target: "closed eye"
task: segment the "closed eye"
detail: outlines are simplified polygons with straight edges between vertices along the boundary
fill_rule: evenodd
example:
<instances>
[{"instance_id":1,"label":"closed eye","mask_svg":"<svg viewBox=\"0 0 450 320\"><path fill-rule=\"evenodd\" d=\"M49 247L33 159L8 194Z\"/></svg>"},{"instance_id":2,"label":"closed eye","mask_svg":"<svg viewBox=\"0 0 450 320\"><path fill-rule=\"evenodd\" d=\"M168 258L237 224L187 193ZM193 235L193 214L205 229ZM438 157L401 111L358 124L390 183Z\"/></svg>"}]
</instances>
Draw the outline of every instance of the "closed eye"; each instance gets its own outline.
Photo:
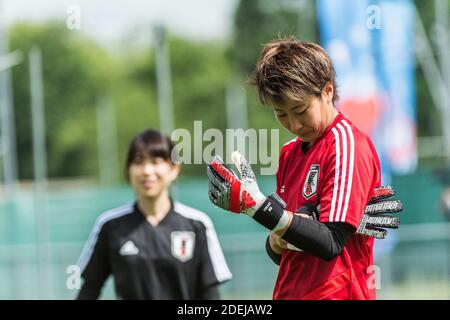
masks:
<instances>
[{"instance_id":1,"label":"closed eye","mask_svg":"<svg viewBox=\"0 0 450 320\"><path fill-rule=\"evenodd\" d=\"M299 112L295 112L296 115L300 115L305 114L305 112L310 108L308 107L304 109L302 110L304 111Z\"/></svg>"}]
</instances>

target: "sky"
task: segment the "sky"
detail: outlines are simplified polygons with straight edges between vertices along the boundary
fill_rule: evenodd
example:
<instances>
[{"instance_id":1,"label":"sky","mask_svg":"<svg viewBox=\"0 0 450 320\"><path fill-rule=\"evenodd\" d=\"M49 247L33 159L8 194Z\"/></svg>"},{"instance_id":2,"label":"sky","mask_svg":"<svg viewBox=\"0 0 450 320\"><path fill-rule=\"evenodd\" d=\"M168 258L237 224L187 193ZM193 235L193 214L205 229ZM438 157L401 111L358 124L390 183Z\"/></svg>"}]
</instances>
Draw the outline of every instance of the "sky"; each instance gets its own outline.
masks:
<instances>
[{"instance_id":1,"label":"sky","mask_svg":"<svg viewBox=\"0 0 450 320\"><path fill-rule=\"evenodd\" d=\"M35 1L23 0L0 0L0 22L8 25L18 21L44 21L50 18L55 18L67 21L74 17L74 11L69 10L75 6L80 13L80 31L85 33L103 42L113 42L119 40L124 35L138 28L151 30L151 26L157 24L164 24L173 32L184 36L199 39L227 38L231 31L232 17L238 0L112 0L39 0Z\"/></svg>"}]
</instances>

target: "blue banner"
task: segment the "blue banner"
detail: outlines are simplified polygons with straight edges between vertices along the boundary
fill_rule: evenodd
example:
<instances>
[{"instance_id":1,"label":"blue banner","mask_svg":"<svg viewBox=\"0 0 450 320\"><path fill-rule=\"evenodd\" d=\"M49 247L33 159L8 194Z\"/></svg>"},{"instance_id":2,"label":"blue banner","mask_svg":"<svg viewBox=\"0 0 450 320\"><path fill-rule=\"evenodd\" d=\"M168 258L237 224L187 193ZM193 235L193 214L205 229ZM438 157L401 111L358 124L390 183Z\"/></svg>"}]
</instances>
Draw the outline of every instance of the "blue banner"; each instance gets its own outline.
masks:
<instances>
[{"instance_id":1,"label":"blue banner","mask_svg":"<svg viewBox=\"0 0 450 320\"><path fill-rule=\"evenodd\" d=\"M330 55L334 63L337 75L338 90L340 97L337 108L345 115L361 130L371 136L381 160L383 175L383 183L389 183L391 172L402 174L415 170L417 163L415 106L413 39L414 15L413 3L409 0L390 1L386 0L373 1L365 0L317 0L317 11L322 45Z\"/></svg>"}]
</instances>

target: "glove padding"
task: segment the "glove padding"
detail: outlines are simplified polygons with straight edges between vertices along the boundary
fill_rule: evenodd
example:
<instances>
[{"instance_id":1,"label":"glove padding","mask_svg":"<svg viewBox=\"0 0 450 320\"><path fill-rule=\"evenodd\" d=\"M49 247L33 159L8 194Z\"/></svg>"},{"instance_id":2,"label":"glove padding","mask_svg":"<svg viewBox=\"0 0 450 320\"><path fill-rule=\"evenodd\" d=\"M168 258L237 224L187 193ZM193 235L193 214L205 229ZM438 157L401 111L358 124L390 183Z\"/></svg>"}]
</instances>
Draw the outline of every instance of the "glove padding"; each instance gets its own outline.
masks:
<instances>
[{"instance_id":1,"label":"glove padding","mask_svg":"<svg viewBox=\"0 0 450 320\"><path fill-rule=\"evenodd\" d=\"M242 178L239 178L235 172L226 166L220 157L216 155L208 166L207 169L209 192L209 197L212 203L221 208L236 213L243 213L252 216L264 202L266 198L260 191L254 174L250 166L244 157L239 151L235 151L230 157L236 166Z\"/></svg>"}]
</instances>

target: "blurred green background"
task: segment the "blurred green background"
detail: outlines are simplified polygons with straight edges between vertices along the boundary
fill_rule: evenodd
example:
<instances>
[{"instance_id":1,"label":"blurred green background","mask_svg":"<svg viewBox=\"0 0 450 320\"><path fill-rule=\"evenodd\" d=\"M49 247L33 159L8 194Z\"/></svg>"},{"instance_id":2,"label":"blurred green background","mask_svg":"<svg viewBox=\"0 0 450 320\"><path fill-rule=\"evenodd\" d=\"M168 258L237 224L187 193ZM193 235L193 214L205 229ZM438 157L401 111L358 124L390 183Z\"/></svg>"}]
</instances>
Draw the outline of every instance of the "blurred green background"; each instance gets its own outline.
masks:
<instances>
[{"instance_id":1,"label":"blurred green background","mask_svg":"<svg viewBox=\"0 0 450 320\"><path fill-rule=\"evenodd\" d=\"M7 186L0 184L0 299L72 299L77 292L66 287L68 266L75 264L96 218L103 212L134 199L132 191L123 181L123 165L129 140L145 128L161 128L158 104L157 67L153 26L145 25L125 33L115 43L105 43L81 30L70 30L66 24L66 14L62 11L61 16L43 21L22 20L9 23L3 36L9 40L9 51L19 50L24 56L23 62L11 68L11 95L14 113L15 139L17 150L17 179ZM263 44L280 35L296 35L299 39L319 42L314 1L240 0L231 3L230 32L220 38L206 39L183 35L166 26L168 55L170 60L174 123L175 128L184 128L192 132L194 121L202 120L203 130L216 127L223 132L227 127L226 116L227 92L237 87L246 102L249 128L280 129L270 111L259 104L255 91L247 83ZM416 86L419 165L415 173L403 176L393 176L392 183L405 206L401 217L402 227L389 235L388 239L376 243L376 263L381 269L381 288L377 291L380 299L450 299L450 226L442 209L442 194L450 184L449 158L442 152L442 130L439 109L434 104L421 66L416 64ZM278 268L265 255L264 246L266 231L245 217L229 215L212 206L208 200L204 164L183 165L181 177L172 190L176 200L206 212L213 220L234 278L221 288L224 298L270 299ZM35 179L30 87L30 69L28 54L33 46L40 48L42 57L43 103L45 114L46 176L37 185ZM432 39L436 17L434 1L414 1L426 29ZM275 190L275 176L262 176L257 179L265 193ZM115 298L110 280L102 296L106 299ZM280 130L280 146L293 137L284 130ZM100 145L106 141L109 148L103 151ZM2 182L7 175L2 171Z\"/></svg>"}]
</instances>

